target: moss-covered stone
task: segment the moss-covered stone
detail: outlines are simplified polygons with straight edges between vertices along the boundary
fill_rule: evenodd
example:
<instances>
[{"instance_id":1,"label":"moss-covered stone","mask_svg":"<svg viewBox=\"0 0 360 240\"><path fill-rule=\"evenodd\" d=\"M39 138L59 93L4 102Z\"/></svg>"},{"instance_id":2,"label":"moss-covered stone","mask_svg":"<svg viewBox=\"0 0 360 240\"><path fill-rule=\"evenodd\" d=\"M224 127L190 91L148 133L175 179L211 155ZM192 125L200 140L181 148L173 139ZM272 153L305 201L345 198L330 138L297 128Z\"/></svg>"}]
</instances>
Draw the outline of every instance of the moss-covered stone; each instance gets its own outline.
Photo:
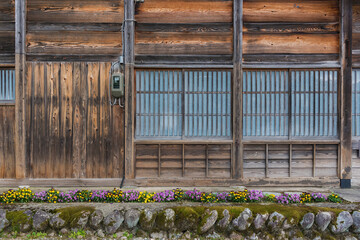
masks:
<instances>
[{"instance_id":1,"label":"moss-covered stone","mask_svg":"<svg viewBox=\"0 0 360 240\"><path fill-rule=\"evenodd\" d=\"M152 230L155 224L156 216L156 215L153 211L149 209L146 209L142 211L141 210L139 222L141 228L148 231Z\"/></svg>"},{"instance_id":2,"label":"moss-covered stone","mask_svg":"<svg viewBox=\"0 0 360 240\"><path fill-rule=\"evenodd\" d=\"M202 218L199 225L198 230L199 234L202 234L208 231L213 227L216 222L218 218L218 213L216 210L208 211L210 210L206 211L202 217Z\"/></svg>"},{"instance_id":3,"label":"moss-covered stone","mask_svg":"<svg viewBox=\"0 0 360 240\"><path fill-rule=\"evenodd\" d=\"M166 231L171 229L174 227L175 217L175 212L174 210L169 208L170 209L165 209L165 210L158 213L156 217L156 225L158 229Z\"/></svg>"},{"instance_id":4,"label":"moss-covered stone","mask_svg":"<svg viewBox=\"0 0 360 240\"><path fill-rule=\"evenodd\" d=\"M200 216L199 215L193 208L189 207L177 207L172 209L176 212L176 216L175 225L180 231L194 230L197 228L199 221Z\"/></svg>"},{"instance_id":5,"label":"moss-covered stone","mask_svg":"<svg viewBox=\"0 0 360 240\"><path fill-rule=\"evenodd\" d=\"M24 211L8 211L6 215L7 220L10 222L10 226L12 231L23 232L27 232L31 230L32 226L32 218L26 214L25 215Z\"/></svg>"},{"instance_id":6,"label":"moss-covered stone","mask_svg":"<svg viewBox=\"0 0 360 240\"><path fill-rule=\"evenodd\" d=\"M75 207L70 207L58 209L54 212L59 213L59 217L65 221L65 226L69 227L70 228L76 228L81 227L83 226L79 226L79 220L87 216L88 217L91 213L95 211L96 210L92 207L80 206L73 206Z\"/></svg>"}]
</instances>

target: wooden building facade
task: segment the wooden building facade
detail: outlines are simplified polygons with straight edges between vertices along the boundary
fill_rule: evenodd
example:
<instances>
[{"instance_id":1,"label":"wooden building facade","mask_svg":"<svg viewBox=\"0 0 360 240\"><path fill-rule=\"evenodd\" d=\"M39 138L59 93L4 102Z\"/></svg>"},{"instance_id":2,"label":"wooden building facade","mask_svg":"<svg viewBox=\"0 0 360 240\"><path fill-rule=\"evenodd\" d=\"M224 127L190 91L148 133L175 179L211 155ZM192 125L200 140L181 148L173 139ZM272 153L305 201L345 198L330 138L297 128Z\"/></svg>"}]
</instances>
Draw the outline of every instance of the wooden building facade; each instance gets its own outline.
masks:
<instances>
[{"instance_id":1,"label":"wooden building facade","mask_svg":"<svg viewBox=\"0 0 360 240\"><path fill-rule=\"evenodd\" d=\"M22 184L62 186L118 186L124 176L126 185L155 186L196 186L269 185L308 186L360 184L360 11L360 0L143 0L1 0L0 5L0 170L0 185L9 186ZM122 106L110 104L110 77L123 55L121 68L125 75L125 95Z\"/></svg>"}]
</instances>

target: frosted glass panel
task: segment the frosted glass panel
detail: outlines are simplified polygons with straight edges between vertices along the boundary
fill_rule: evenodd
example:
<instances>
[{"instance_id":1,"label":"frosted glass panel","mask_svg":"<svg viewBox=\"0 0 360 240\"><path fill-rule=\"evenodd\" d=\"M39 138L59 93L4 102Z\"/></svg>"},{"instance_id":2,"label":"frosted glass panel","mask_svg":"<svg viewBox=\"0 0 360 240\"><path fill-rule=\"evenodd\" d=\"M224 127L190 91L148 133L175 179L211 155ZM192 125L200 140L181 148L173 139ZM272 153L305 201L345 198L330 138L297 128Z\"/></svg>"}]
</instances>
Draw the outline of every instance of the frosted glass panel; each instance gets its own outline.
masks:
<instances>
[{"instance_id":1,"label":"frosted glass panel","mask_svg":"<svg viewBox=\"0 0 360 240\"><path fill-rule=\"evenodd\" d=\"M288 136L288 119L289 115L288 102L289 100L288 71L275 71L277 70L265 71L259 70L257 71L244 71L243 76L243 136Z\"/></svg>"},{"instance_id":2,"label":"frosted glass panel","mask_svg":"<svg viewBox=\"0 0 360 240\"><path fill-rule=\"evenodd\" d=\"M291 115L292 123L292 131L291 133L293 137L306 137L310 136L323 137L337 137L337 116L338 112L337 99L338 72L329 70L313 70L297 70L295 71L291 71L291 106L292 110Z\"/></svg>"},{"instance_id":3,"label":"frosted glass panel","mask_svg":"<svg viewBox=\"0 0 360 240\"><path fill-rule=\"evenodd\" d=\"M217 137L227 137L231 136L231 73L227 71L184 71L185 91L185 137L208 137L212 136Z\"/></svg>"},{"instance_id":4,"label":"frosted glass panel","mask_svg":"<svg viewBox=\"0 0 360 240\"><path fill-rule=\"evenodd\" d=\"M156 137L180 137L182 134L182 112L181 112L183 85L181 71L136 71L136 136L140 136L145 137L149 136Z\"/></svg>"},{"instance_id":5,"label":"frosted glass panel","mask_svg":"<svg viewBox=\"0 0 360 240\"><path fill-rule=\"evenodd\" d=\"M0 101L14 101L15 99L15 71L9 69L5 70L0 69Z\"/></svg>"},{"instance_id":6,"label":"frosted glass panel","mask_svg":"<svg viewBox=\"0 0 360 240\"><path fill-rule=\"evenodd\" d=\"M136 71L136 127L135 132L137 137L165 138L208 137L231 137L231 71L187 70L158 70L142 71Z\"/></svg>"}]
</instances>

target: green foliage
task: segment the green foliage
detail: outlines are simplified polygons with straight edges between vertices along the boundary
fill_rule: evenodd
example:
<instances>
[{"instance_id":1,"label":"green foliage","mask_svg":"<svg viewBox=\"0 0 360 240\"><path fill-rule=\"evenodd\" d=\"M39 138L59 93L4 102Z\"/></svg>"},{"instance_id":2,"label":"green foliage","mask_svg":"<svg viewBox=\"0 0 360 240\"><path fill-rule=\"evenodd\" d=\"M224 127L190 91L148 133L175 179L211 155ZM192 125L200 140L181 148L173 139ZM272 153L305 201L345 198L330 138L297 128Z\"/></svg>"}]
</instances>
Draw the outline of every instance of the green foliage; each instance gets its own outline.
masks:
<instances>
[{"instance_id":1,"label":"green foliage","mask_svg":"<svg viewBox=\"0 0 360 240\"><path fill-rule=\"evenodd\" d=\"M124 231L123 236L127 238L127 240L129 240L133 239L133 234L131 233L125 232Z\"/></svg>"},{"instance_id":2,"label":"green foliage","mask_svg":"<svg viewBox=\"0 0 360 240\"><path fill-rule=\"evenodd\" d=\"M45 238L47 237L47 233L43 232L35 232L34 230L34 232L27 234L26 237L28 239L34 239Z\"/></svg>"},{"instance_id":3,"label":"green foliage","mask_svg":"<svg viewBox=\"0 0 360 240\"><path fill-rule=\"evenodd\" d=\"M82 236L84 239L86 235L86 232L83 230L81 229L77 231L73 231L69 234L69 238L77 239L79 237L77 236Z\"/></svg>"},{"instance_id":4,"label":"green foliage","mask_svg":"<svg viewBox=\"0 0 360 240\"><path fill-rule=\"evenodd\" d=\"M342 201L341 199L337 194L333 193L332 194L328 196L328 200L331 202L337 203L341 203Z\"/></svg>"}]
</instances>

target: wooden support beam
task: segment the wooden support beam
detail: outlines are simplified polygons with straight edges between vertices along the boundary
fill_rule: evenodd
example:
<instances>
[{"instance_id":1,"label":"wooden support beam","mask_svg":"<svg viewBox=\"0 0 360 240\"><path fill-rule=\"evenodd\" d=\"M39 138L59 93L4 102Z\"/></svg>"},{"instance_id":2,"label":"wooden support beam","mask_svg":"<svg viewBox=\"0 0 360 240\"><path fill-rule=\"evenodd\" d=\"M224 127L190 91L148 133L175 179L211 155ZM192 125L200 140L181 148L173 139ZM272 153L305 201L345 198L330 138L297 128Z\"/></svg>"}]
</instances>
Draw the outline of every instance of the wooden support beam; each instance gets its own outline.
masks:
<instances>
[{"instance_id":1,"label":"wooden support beam","mask_svg":"<svg viewBox=\"0 0 360 240\"><path fill-rule=\"evenodd\" d=\"M124 27L124 39L125 69L125 178L129 179L133 179L135 176L134 143L134 80L134 37L135 39L134 31L135 27L134 16L135 8L134 4L134 0L125 0L124 3L125 20Z\"/></svg>"},{"instance_id":2,"label":"wooden support beam","mask_svg":"<svg viewBox=\"0 0 360 240\"><path fill-rule=\"evenodd\" d=\"M25 105L25 68L26 54L25 50L26 38L26 12L27 0L16 0L15 3L15 52L15 96L15 148L16 170L16 178L21 179L25 178L26 174L26 142Z\"/></svg>"},{"instance_id":3,"label":"wooden support beam","mask_svg":"<svg viewBox=\"0 0 360 240\"><path fill-rule=\"evenodd\" d=\"M352 164L352 128L351 124L352 118L352 83L351 79L352 75L352 0L341 0L340 3L341 21L340 46L341 66L340 89L341 101L340 105L341 109L340 116L340 137L341 145L340 149L341 151L341 167L340 171L341 185L343 187L351 187L352 170L351 172Z\"/></svg>"},{"instance_id":4,"label":"wooden support beam","mask_svg":"<svg viewBox=\"0 0 360 240\"><path fill-rule=\"evenodd\" d=\"M233 52L233 137L234 145L233 143L234 165L234 177L238 179L243 177L243 158L242 135L242 32L243 26L242 22L243 17L242 14L243 4L243 0L233 0L233 39L234 43Z\"/></svg>"},{"instance_id":5,"label":"wooden support beam","mask_svg":"<svg viewBox=\"0 0 360 240\"><path fill-rule=\"evenodd\" d=\"M234 179L212 179L208 178L190 179L192 178L186 179L175 178L169 179L161 179L160 182L158 178L144 179L132 179L125 181L125 186L156 187L171 187L175 186L180 187L186 187L191 188L204 186L207 187L213 186L222 187L228 187L241 184L242 186L251 187L273 187L271 186L280 187L278 186L287 187L300 187L304 186L309 187L315 187L336 186L338 183L338 178L333 177L329 178L305 178L269 178L265 179L261 178L245 179L241 181ZM50 184L54 187L97 187L95 188L104 187L117 187L122 178L104 178L100 179L96 178L91 179L89 178L68 179L60 178L55 178L51 179L45 178L43 179L3 179L0 182L0 187L13 188L23 185L29 185L33 187L44 187L48 188Z\"/></svg>"}]
</instances>

